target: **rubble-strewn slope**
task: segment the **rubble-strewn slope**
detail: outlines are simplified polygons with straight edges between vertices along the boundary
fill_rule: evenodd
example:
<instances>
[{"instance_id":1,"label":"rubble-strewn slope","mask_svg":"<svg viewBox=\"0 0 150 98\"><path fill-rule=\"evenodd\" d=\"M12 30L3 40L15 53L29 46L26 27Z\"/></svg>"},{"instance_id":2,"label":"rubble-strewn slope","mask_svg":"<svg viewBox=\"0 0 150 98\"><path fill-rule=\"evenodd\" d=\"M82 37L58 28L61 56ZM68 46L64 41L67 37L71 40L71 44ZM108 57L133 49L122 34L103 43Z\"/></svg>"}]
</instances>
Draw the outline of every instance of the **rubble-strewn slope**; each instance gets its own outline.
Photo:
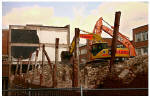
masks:
<instances>
[{"instance_id":1,"label":"rubble-strewn slope","mask_svg":"<svg viewBox=\"0 0 150 98\"><path fill-rule=\"evenodd\" d=\"M110 75L109 70L109 62L105 62L93 63L87 64L82 66L82 69L80 69L80 82L84 88L96 88L101 86L105 83L104 82L108 77L114 81L121 81L122 84L128 85L136 78L138 74L142 73L144 74L148 74L148 56L146 55L142 55L144 56L137 56L126 61L121 63L116 64L113 66L112 67L112 72ZM72 66L67 65L63 64L59 64L57 67L57 88L70 88L72 85ZM47 65L45 65L44 69L43 84L41 85L51 87L52 85L52 80L51 71L49 71L49 66ZM36 69L35 73L36 74L33 81L34 85L35 83L34 82L36 78L38 82L39 81L40 81L39 75L36 72L37 71ZM33 73L31 70L30 74L30 78L28 78L28 80L32 80L33 78ZM41 68L38 69L41 70Z\"/></svg>"}]
</instances>

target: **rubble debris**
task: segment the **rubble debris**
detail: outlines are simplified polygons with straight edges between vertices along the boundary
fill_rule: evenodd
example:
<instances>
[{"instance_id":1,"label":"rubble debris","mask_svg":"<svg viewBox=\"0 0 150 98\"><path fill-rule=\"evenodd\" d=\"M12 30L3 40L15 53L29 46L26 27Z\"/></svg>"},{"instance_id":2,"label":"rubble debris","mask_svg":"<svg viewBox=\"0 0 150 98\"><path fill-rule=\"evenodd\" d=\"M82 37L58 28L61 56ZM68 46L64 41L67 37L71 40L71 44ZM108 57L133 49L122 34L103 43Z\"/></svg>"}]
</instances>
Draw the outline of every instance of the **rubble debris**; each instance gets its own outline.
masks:
<instances>
[{"instance_id":1,"label":"rubble debris","mask_svg":"<svg viewBox=\"0 0 150 98\"><path fill-rule=\"evenodd\" d=\"M147 74L148 72L148 56L146 55L142 55L144 56L137 56L126 61L116 64L113 66L112 67L112 72L110 76L109 69L109 62L107 62L91 63L84 65L80 68L80 84L81 84L83 88L96 88L100 85L103 85L105 79L109 77L114 79L116 81L122 81L122 84L130 84L138 74L143 73ZM72 66L65 64L59 63L57 67L57 88L68 88L72 87ZM45 64L43 70L44 70L43 74L43 79L42 86L52 87L52 72L49 71L49 65L47 64ZM28 79L28 81L32 81L33 84L40 84L40 77L41 69L39 66L39 70L35 69L35 73L33 75L33 71L29 71L28 77L25 78ZM34 80L32 80L33 78L34 76Z\"/></svg>"}]
</instances>

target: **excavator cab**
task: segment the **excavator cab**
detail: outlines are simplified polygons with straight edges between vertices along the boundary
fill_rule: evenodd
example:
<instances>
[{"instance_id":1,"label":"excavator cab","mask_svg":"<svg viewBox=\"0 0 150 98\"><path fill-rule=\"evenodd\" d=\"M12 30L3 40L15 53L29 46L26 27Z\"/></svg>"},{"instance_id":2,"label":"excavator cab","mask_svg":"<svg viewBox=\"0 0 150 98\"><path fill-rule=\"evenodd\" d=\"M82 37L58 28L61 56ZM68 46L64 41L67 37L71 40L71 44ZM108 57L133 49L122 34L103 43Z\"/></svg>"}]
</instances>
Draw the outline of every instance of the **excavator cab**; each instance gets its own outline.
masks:
<instances>
[{"instance_id":1,"label":"excavator cab","mask_svg":"<svg viewBox=\"0 0 150 98\"><path fill-rule=\"evenodd\" d=\"M107 43L105 42L99 42L101 43L96 43L91 45L91 47L90 51L92 55L91 58L91 60L100 59L109 59L111 56L111 48L109 48ZM126 48L117 48L116 51L116 56L115 54L116 58L128 58L129 56L129 50Z\"/></svg>"},{"instance_id":2,"label":"excavator cab","mask_svg":"<svg viewBox=\"0 0 150 98\"><path fill-rule=\"evenodd\" d=\"M108 44L106 42L102 42L100 43L96 43L91 45L91 49L90 52L91 52L93 56L95 56L101 51L104 49L108 49Z\"/></svg>"}]
</instances>

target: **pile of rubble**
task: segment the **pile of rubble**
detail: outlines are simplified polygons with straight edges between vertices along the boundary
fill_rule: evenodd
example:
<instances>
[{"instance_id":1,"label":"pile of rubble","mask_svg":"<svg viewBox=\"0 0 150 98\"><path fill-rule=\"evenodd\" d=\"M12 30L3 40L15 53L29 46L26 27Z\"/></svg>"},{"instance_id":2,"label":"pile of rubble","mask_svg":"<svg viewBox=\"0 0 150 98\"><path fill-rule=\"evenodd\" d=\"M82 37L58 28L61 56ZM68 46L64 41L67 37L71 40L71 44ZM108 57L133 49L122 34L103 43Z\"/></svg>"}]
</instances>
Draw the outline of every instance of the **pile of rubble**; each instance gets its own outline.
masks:
<instances>
[{"instance_id":1,"label":"pile of rubble","mask_svg":"<svg viewBox=\"0 0 150 98\"><path fill-rule=\"evenodd\" d=\"M103 82L103 81L107 75L109 71L108 62L103 63L105 62L101 63L95 63L95 65L92 64L94 63L86 64L86 65L82 70L81 68L81 72L80 77L83 88L96 88L96 85L102 84Z\"/></svg>"},{"instance_id":2,"label":"pile of rubble","mask_svg":"<svg viewBox=\"0 0 150 98\"><path fill-rule=\"evenodd\" d=\"M124 62L119 64L115 64L115 66L113 68L113 74L118 76L117 77L117 78L123 81L124 84L128 84L139 74L148 74L148 56L146 55L142 55L144 56L137 56L133 58L131 58L128 60Z\"/></svg>"},{"instance_id":3,"label":"pile of rubble","mask_svg":"<svg viewBox=\"0 0 150 98\"><path fill-rule=\"evenodd\" d=\"M109 69L109 63L106 63L106 64L102 66L100 62L99 65L99 66L94 67L94 65L90 64L86 65L82 71L81 69L81 73L82 77L81 80L84 80L84 82L82 82L83 87L86 88L96 88L100 85L103 85L104 80L109 77L110 78L116 81L121 81L123 85L124 84L127 85L131 83L136 77L137 75L142 74L148 74L148 56L146 55L142 55L144 56L137 56L133 58L130 58L129 60L119 63L118 63L113 66L112 67L112 71L110 74Z\"/></svg>"},{"instance_id":4,"label":"pile of rubble","mask_svg":"<svg viewBox=\"0 0 150 98\"><path fill-rule=\"evenodd\" d=\"M136 76L140 73L144 73L147 74L148 72L148 56L146 55L142 56L137 56L121 63L116 64L113 66L112 67L112 72L110 76L109 67L109 62L105 62L91 63L83 65L81 69L80 70L80 84L82 84L82 87L85 88L96 88L100 85L103 85L104 80L108 77L112 77L117 80L115 81L121 80L123 84L128 84L133 81ZM60 62L58 66L57 64L57 88L71 88L72 86L72 66L65 64L60 64ZM52 73L49 69L49 65L45 65L43 69L44 70L43 75L42 85L45 86L51 87L52 85ZM40 74L38 74L38 71L41 71L41 68L37 69L36 68L35 73L37 75L33 75L33 71L30 71L30 78L28 78L28 80L32 80L32 82L36 81L35 78L38 81L40 81ZM39 84L39 82L35 82L38 84Z\"/></svg>"},{"instance_id":5,"label":"pile of rubble","mask_svg":"<svg viewBox=\"0 0 150 98\"><path fill-rule=\"evenodd\" d=\"M71 66L63 64L58 64L57 67L57 87L60 88L72 87L72 70ZM48 87L52 87L53 84L52 79L52 71L50 70L50 66L47 64L46 63L43 67L43 72L41 86ZM40 85L40 74L42 74L42 69L41 67L37 67L34 71L32 70L28 72L30 73L26 74L26 81L33 84L38 85Z\"/></svg>"},{"instance_id":6,"label":"pile of rubble","mask_svg":"<svg viewBox=\"0 0 150 98\"><path fill-rule=\"evenodd\" d=\"M71 88L72 86L72 67L68 65L63 64L59 64L57 67L57 88Z\"/></svg>"}]
</instances>

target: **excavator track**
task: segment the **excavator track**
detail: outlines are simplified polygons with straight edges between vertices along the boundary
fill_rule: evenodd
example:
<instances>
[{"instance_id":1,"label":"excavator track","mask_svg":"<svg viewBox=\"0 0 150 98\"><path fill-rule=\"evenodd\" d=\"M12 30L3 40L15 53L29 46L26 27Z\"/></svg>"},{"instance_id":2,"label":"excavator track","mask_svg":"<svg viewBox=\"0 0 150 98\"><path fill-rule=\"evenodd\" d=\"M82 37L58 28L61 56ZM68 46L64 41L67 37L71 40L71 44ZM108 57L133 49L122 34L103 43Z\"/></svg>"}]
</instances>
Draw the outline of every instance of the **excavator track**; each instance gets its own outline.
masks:
<instances>
[{"instance_id":1,"label":"excavator track","mask_svg":"<svg viewBox=\"0 0 150 98\"><path fill-rule=\"evenodd\" d=\"M89 61L84 65L90 65L88 64L95 66L95 67L98 66L107 66L109 64L109 60L107 59L98 59L90 61Z\"/></svg>"}]
</instances>

